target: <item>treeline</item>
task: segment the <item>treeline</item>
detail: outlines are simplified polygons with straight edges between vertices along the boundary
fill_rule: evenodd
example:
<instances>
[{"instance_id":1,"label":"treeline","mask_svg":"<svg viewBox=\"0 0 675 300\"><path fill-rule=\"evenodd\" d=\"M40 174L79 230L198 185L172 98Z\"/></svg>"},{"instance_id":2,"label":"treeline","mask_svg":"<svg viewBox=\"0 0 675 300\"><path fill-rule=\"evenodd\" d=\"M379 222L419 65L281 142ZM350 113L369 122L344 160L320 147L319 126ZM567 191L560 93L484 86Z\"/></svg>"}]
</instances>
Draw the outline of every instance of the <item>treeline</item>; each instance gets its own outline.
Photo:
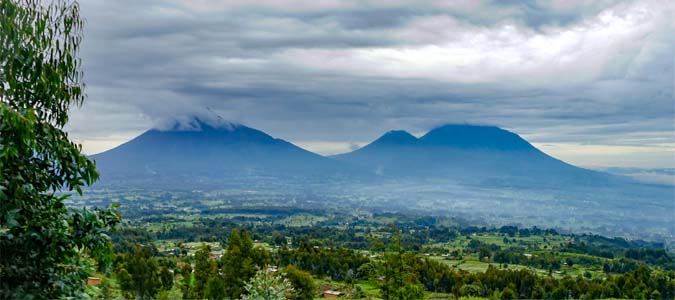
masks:
<instances>
[{"instance_id":1,"label":"treeline","mask_svg":"<svg viewBox=\"0 0 675 300\"><path fill-rule=\"evenodd\" d=\"M633 271L618 275L609 275L605 278L565 277L558 279L551 276L541 276L529 270L521 270L499 269L490 265L485 273L470 273L463 271L455 271L449 268L441 262L409 255L405 255L406 264L419 282L429 291L450 293L457 297L462 296L494 297L501 299L566 299L570 297L576 299L626 298L631 299L673 299L675 295L675 281L672 273L651 272L644 264Z\"/></svg>"},{"instance_id":2,"label":"treeline","mask_svg":"<svg viewBox=\"0 0 675 300\"><path fill-rule=\"evenodd\" d=\"M644 263L667 270L675 270L675 260L670 253L665 250L662 243L652 243L640 241L630 241L620 238L607 238L595 235L568 235L570 242L551 245L548 249L534 249L525 242L519 241L515 244L515 237L544 236L561 235L553 229L527 228L520 228L513 226L505 226L498 228L474 227L465 227L457 228L440 225L437 219L432 217L418 218L405 217L395 223L405 227L384 226L357 218L342 222L339 226L287 226L279 224L261 222L262 219L248 217L246 220L218 218L214 219L204 218L196 220L191 226L171 224L160 225L160 229L152 232L137 228L124 228L112 234L116 252L132 252L134 244L147 244L155 240L180 240L186 242L227 242L231 230L241 228L254 233L252 238L276 246L288 245L297 248L301 240L306 240L317 246L361 250L368 250L374 247L372 237L389 236L399 231L406 233L401 237L401 246L408 251L442 253L442 248L431 248L427 245L445 243L454 239L466 237L470 239L462 254L478 254L479 258L488 257L494 262L517 264L550 270L559 270L563 263L602 267L612 273L624 273L636 269L638 263ZM473 238L473 234L498 234L504 236L504 243L509 246L504 249L498 245L484 243L477 239ZM570 258L548 253L586 254L594 257L575 256ZM293 211L275 210L276 213L284 215ZM533 251L540 252L535 255L528 255Z\"/></svg>"},{"instance_id":3,"label":"treeline","mask_svg":"<svg viewBox=\"0 0 675 300\"><path fill-rule=\"evenodd\" d=\"M323 277L329 277L334 280L352 282L356 277L358 268L370 261L368 257L353 250L342 248L327 248L311 245L305 241L301 241L299 247L296 249L281 248L277 253L278 264L283 265L293 265L301 269L306 270L315 275Z\"/></svg>"},{"instance_id":4,"label":"treeline","mask_svg":"<svg viewBox=\"0 0 675 300\"><path fill-rule=\"evenodd\" d=\"M564 245L560 250L565 252L587 254L611 259L614 258L625 258L643 262L652 265L657 265L668 270L675 270L675 260L664 248L662 243L648 243L640 241L629 241L619 238L609 239L604 237L583 235L585 236L576 236L573 242Z\"/></svg>"},{"instance_id":5,"label":"treeline","mask_svg":"<svg viewBox=\"0 0 675 300\"><path fill-rule=\"evenodd\" d=\"M499 299L529 298L534 299L605 298L654 299L675 299L675 274L671 271L658 271L630 259L634 266L628 270L614 270L620 265L609 265L606 276L585 276L557 278L551 275L543 276L527 269L516 270L491 266L485 272L477 273L455 270L445 263L422 256L405 248L401 233L372 240L373 247L370 252L341 248L336 248L315 244L307 237L298 237L298 248L281 247L277 252L270 252L261 247L254 247L252 239L247 231L232 230L225 245L225 253L220 257L214 255L206 243L197 251L194 257L171 258L153 257L153 247L134 246L133 252L118 254L115 260L116 265L114 273L126 299L148 299L170 289L175 279L184 299L238 299L246 293L245 285L260 270L284 273L295 289L294 300L309 300L319 294L312 276L344 282L353 286L357 282L367 281L379 287L379 297L389 300L422 300L425 292L445 293L450 297L483 297ZM362 290L354 288L349 297L356 299L367 297Z\"/></svg>"},{"instance_id":6,"label":"treeline","mask_svg":"<svg viewBox=\"0 0 675 300\"><path fill-rule=\"evenodd\" d=\"M358 268L357 277L361 279L368 279L379 284L381 291L381 296L385 299L419 299L418 287L422 286L425 291L450 294L454 297L469 296L502 299L576 299L622 298L635 299L673 299L675 295L675 281L673 272L654 272L644 265L640 265L637 269L620 275L609 275L605 278L572 277L568 276L559 279L552 276L541 276L530 270L499 269L491 266L484 273L472 273L454 270L444 263L404 251L400 244L400 237L394 237L380 257L372 259Z\"/></svg>"},{"instance_id":7,"label":"treeline","mask_svg":"<svg viewBox=\"0 0 675 300\"><path fill-rule=\"evenodd\" d=\"M608 275L604 278L572 277L568 276L558 279L551 275L541 276L530 270L499 269L490 265L485 273L472 273L454 270L445 263L404 251L400 244L400 237L394 236L385 252L383 250L383 259L376 259L360 267L358 274L379 282L383 291L387 290L387 285L391 284L391 280L398 281L398 289L403 285L413 287L418 284L422 285L425 291L447 293L455 297L470 296L500 299L589 299L612 298L645 299L673 299L675 295L675 272L656 272L642 264L632 271L616 275Z\"/></svg>"}]
</instances>

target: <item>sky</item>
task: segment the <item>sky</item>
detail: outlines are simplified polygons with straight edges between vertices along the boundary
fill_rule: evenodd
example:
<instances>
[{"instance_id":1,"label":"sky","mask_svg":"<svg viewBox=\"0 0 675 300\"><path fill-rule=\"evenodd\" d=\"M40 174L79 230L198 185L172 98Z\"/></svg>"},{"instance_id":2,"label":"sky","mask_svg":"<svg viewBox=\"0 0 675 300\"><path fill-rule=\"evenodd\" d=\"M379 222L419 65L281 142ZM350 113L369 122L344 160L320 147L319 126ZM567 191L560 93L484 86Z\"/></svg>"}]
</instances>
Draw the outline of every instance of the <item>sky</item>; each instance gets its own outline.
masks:
<instances>
[{"instance_id":1,"label":"sky","mask_svg":"<svg viewBox=\"0 0 675 300\"><path fill-rule=\"evenodd\" d=\"M181 118L215 113L228 120L246 125L324 155L346 152L364 145L389 130L400 129L419 135L445 123L491 124L516 132L544 151L573 164L589 167L675 168L675 24L675 4L671 1L354 1L272 0L268 1L168 0L131 1L81 0L81 11L86 23L81 53L88 98L83 107L73 108L67 129L71 137L83 145L85 153L92 154L107 150L147 130Z\"/></svg>"}]
</instances>

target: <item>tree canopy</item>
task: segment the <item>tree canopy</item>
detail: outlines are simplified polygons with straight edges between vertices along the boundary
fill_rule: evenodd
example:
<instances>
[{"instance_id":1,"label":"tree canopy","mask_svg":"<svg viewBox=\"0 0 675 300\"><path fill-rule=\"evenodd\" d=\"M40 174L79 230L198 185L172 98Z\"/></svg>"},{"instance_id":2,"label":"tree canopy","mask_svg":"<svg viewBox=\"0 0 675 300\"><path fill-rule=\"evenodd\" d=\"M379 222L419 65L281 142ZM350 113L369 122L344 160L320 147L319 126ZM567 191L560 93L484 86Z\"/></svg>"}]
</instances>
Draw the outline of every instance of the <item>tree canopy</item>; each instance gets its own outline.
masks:
<instances>
[{"instance_id":1,"label":"tree canopy","mask_svg":"<svg viewBox=\"0 0 675 300\"><path fill-rule=\"evenodd\" d=\"M22 299L27 298L58 298L81 295L87 277L93 269L93 264L88 258L109 250L107 230L121 219L114 209L86 209L78 210L68 209L63 202L72 191L82 194L82 187L91 184L99 178L94 163L81 153L81 146L71 141L63 128L68 120L68 112L72 105L79 106L85 101L83 73L78 53L84 21L80 18L78 2L52 1L47 4L29 0L0 0L0 279L0 298Z\"/></svg>"}]
</instances>

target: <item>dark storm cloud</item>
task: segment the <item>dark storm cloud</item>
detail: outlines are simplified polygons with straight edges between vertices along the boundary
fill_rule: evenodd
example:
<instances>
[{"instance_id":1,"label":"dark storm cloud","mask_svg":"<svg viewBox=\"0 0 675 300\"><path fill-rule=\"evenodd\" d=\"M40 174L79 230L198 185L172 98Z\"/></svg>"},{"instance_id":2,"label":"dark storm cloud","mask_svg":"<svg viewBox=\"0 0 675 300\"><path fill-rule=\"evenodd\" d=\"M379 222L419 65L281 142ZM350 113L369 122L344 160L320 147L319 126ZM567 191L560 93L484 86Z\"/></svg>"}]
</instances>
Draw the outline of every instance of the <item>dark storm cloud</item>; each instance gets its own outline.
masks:
<instances>
[{"instance_id":1,"label":"dark storm cloud","mask_svg":"<svg viewBox=\"0 0 675 300\"><path fill-rule=\"evenodd\" d=\"M81 110L74 110L69 130L91 152L101 151L150 127L181 116L207 113L207 107L228 119L261 129L276 136L326 152L352 149L390 129L404 129L419 134L443 122L493 124L513 130L538 143L557 143L642 146L674 151L673 58L673 29L668 17L674 6L667 1L524 1L421 2L275 1L122 1L83 0L81 10L87 21L83 52L89 99Z\"/></svg>"}]
</instances>

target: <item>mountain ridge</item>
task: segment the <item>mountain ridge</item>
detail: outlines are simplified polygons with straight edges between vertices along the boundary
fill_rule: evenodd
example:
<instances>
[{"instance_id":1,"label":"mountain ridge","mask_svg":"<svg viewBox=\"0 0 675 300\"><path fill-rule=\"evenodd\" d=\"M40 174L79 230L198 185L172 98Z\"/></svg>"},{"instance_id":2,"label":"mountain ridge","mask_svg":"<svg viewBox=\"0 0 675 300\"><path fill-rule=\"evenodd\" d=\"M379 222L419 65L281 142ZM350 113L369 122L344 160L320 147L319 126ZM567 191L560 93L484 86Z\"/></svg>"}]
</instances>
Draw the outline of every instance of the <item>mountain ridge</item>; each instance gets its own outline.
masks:
<instances>
[{"instance_id":1,"label":"mountain ridge","mask_svg":"<svg viewBox=\"0 0 675 300\"><path fill-rule=\"evenodd\" d=\"M447 124L432 129L419 139L422 144L438 146L447 146L459 148L474 149L482 149L486 148L490 149L509 150L533 150L534 146L513 132L495 126L462 124Z\"/></svg>"},{"instance_id":2,"label":"mountain ridge","mask_svg":"<svg viewBox=\"0 0 675 300\"><path fill-rule=\"evenodd\" d=\"M366 146L348 153L325 157L256 129L241 124L226 122L221 119L210 123L196 117L182 122L176 122L165 129L151 129L115 148L92 156L97 162L103 178L202 177L227 181L245 177L270 176L284 180L291 177L306 178L325 178L338 177L350 179L374 177L389 178L443 178L481 183L490 182L526 183L537 182L552 183L571 182L589 184L597 183L605 184L609 175L576 167L547 155L516 134L495 126L459 124L448 124L434 128L419 138L403 130L390 130Z\"/></svg>"},{"instance_id":3,"label":"mountain ridge","mask_svg":"<svg viewBox=\"0 0 675 300\"><path fill-rule=\"evenodd\" d=\"M538 182L548 184L558 184L563 182L589 184L595 181L604 185L611 179L610 175L574 166L546 154L515 133L495 126L460 124L448 124L432 129L421 137L404 143L396 143L388 142L392 136L405 135L405 133L389 131L371 143L354 151L333 156L335 159L364 168L379 176L411 177L416 178L450 178L454 180L469 180L474 179L479 182Z\"/></svg>"},{"instance_id":4,"label":"mountain ridge","mask_svg":"<svg viewBox=\"0 0 675 300\"><path fill-rule=\"evenodd\" d=\"M116 148L93 156L101 175L101 181L91 188L102 190L104 195L116 190L204 193L221 197L225 206L229 197L261 200L272 205L328 208L332 209L361 208L383 211L407 210L428 213L464 214L492 220L496 218L510 222L535 222L557 226L577 226L576 220L596 220L595 229L635 230L635 224L672 233L667 209L672 207L673 187L646 185L620 177L576 167L559 160L539 150L517 134L494 126L448 125L435 128L418 138L403 130L389 131L369 144L349 153L328 157L321 156L259 130L242 125L219 125L191 119L192 125L149 130ZM635 207L643 210L636 215Z\"/></svg>"}]
</instances>

